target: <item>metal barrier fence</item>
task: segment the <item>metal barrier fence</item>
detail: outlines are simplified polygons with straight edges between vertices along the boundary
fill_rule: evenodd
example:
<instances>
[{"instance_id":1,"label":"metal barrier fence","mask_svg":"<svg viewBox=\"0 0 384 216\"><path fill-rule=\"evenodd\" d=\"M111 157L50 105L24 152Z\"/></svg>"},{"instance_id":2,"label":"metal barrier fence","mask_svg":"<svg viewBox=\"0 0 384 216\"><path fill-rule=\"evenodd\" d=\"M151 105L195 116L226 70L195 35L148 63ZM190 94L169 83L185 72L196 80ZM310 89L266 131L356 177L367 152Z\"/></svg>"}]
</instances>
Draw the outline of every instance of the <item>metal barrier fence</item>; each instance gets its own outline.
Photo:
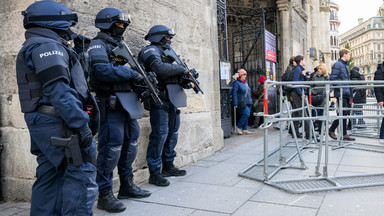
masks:
<instances>
[{"instance_id":1,"label":"metal barrier fence","mask_svg":"<svg viewBox=\"0 0 384 216\"><path fill-rule=\"evenodd\" d=\"M369 107L363 104L363 108L354 106L350 108L343 107L342 102L342 94L337 108L330 108L329 101L329 96L332 89L339 88L342 93L345 85L355 88L372 88L372 85L379 86L384 86L384 81L342 81L338 82L332 81L307 81L305 82L266 82L264 91L267 92L270 87L280 87L280 112L270 115L268 112L268 106L264 106L264 113L256 114L264 117L264 122L261 128L264 129L264 151L263 158L241 171L238 175L263 182L272 186L294 193L300 193L350 188L354 188L384 185L384 173L361 174L329 177L328 172L329 149L348 148L358 149L379 152L384 152L384 146L344 141L342 134L343 128L342 119L354 119L358 123L361 118L364 121L373 121L376 129L380 121L384 116L381 109L377 107ZM281 169L305 169L307 168L300 152L308 148L313 148L318 149L317 162L315 169L314 177L297 179L283 180L272 180L273 176L277 174ZM303 93L301 100L302 104L301 108L291 109L288 102L287 97L283 97L282 86L289 86L293 88L310 88L308 99ZM318 120L323 122L319 137L315 136L315 131L312 123L309 124L309 139L305 139L303 135L299 141L294 128L294 121L302 121L302 126L304 129L305 121L312 121ZM326 98L324 107L315 107L311 105L311 85L322 85L321 88L325 88ZM280 140L279 147L271 151L268 148L268 131L274 123L280 124ZM331 120L336 121L340 121L338 128L339 132L338 139L334 141L329 140L328 131L329 126ZM293 140L286 141L283 133L282 126L283 122L287 122L291 126L293 135ZM312 116L312 109L324 109L324 116ZM293 166L288 164L297 157L300 162L300 166ZM292 112L301 112L301 117L292 117ZM351 111L355 114L343 116L343 111ZM331 116L330 111L336 111L341 115L335 116ZM268 104L268 95L265 95L264 104ZM354 115L359 111L363 111L363 115ZM320 166L323 165L322 173L320 173ZM322 155L323 149L324 145L324 155Z\"/></svg>"},{"instance_id":2,"label":"metal barrier fence","mask_svg":"<svg viewBox=\"0 0 384 216\"><path fill-rule=\"evenodd\" d=\"M367 119L361 118L357 120L356 119L352 119L351 124L351 135L372 138L379 138L380 129L381 125L381 119L377 118L378 119ZM352 116L369 115L379 114L380 110L380 107L378 103L372 103L358 104L352 103L352 108L356 108L360 110L356 111L352 111Z\"/></svg>"}]
</instances>

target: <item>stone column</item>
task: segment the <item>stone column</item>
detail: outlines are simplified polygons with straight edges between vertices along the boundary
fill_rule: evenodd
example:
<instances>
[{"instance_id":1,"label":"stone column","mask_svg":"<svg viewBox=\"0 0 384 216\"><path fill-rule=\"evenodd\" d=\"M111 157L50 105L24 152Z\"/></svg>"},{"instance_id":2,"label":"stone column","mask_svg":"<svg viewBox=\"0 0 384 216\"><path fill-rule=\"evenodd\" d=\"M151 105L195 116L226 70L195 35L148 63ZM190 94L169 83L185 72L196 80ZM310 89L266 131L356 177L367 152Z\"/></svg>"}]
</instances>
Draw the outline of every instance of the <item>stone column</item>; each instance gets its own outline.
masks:
<instances>
[{"instance_id":1,"label":"stone column","mask_svg":"<svg viewBox=\"0 0 384 216\"><path fill-rule=\"evenodd\" d=\"M291 30L289 9L290 7L290 0L279 0L277 2L276 1L279 12L279 31L280 35L279 48L281 51L281 56L279 64L281 65L282 71L279 71L278 77L280 78L284 72L289 63L289 60L292 54L291 51L291 43L292 39L289 37L291 36L290 32Z\"/></svg>"},{"instance_id":2,"label":"stone column","mask_svg":"<svg viewBox=\"0 0 384 216\"><path fill-rule=\"evenodd\" d=\"M330 8L330 1L328 0L321 0L320 9L321 16L322 30L322 48L325 60L325 64L326 64L328 70L331 71L331 58L330 39L330 30L329 26Z\"/></svg>"}]
</instances>

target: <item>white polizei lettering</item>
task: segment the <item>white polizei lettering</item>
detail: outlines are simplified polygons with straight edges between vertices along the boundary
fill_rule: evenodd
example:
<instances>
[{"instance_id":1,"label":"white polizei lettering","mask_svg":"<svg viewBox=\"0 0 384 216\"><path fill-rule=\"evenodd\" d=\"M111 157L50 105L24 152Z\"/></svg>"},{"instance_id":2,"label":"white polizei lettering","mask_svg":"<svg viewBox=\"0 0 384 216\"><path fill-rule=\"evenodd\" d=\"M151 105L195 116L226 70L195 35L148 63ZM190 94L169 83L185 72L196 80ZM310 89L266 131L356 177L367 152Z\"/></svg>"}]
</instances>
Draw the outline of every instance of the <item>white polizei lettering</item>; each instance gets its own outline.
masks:
<instances>
[{"instance_id":1,"label":"white polizei lettering","mask_svg":"<svg viewBox=\"0 0 384 216\"><path fill-rule=\"evenodd\" d=\"M155 48L150 48L144 51L144 53L146 53L150 51L156 51Z\"/></svg>"},{"instance_id":2,"label":"white polizei lettering","mask_svg":"<svg viewBox=\"0 0 384 216\"><path fill-rule=\"evenodd\" d=\"M63 52L55 50L51 51L50 51L42 53L39 54L40 58L47 57L53 55L57 55L64 56Z\"/></svg>"},{"instance_id":3,"label":"white polizei lettering","mask_svg":"<svg viewBox=\"0 0 384 216\"><path fill-rule=\"evenodd\" d=\"M88 53L91 49L100 48L101 48L101 45L96 45L89 47L87 51Z\"/></svg>"}]
</instances>

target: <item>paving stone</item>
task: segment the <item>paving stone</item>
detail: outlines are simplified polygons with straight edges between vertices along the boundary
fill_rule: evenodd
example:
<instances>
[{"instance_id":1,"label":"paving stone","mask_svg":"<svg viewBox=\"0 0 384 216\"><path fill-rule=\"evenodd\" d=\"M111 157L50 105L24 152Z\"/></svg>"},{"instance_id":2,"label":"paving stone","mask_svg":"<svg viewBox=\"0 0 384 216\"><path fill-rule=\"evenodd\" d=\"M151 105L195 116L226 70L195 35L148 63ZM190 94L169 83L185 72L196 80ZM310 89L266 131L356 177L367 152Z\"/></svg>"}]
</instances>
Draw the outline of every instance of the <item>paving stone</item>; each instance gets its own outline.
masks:
<instances>
[{"instance_id":1,"label":"paving stone","mask_svg":"<svg viewBox=\"0 0 384 216\"><path fill-rule=\"evenodd\" d=\"M238 173L246 167L244 164L235 164L223 162L209 168L207 168L205 172L198 173L185 179L185 181L198 183L202 183L218 185L224 185L231 186L242 180L242 178L238 176Z\"/></svg>"},{"instance_id":2,"label":"paving stone","mask_svg":"<svg viewBox=\"0 0 384 216\"><path fill-rule=\"evenodd\" d=\"M217 164L219 162L215 161L205 160L199 160L201 161L197 161L196 163L191 164L191 166L207 167L210 167Z\"/></svg>"},{"instance_id":3,"label":"paving stone","mask_svg":"<svg viewBox=\"0 0 384 216\"><path fill-rule=\"evenodd\" d=\"M250 165L255 163L261 159L263 157L261 152L258 154L248 154L240 153L233 157L232 157L225 161L225 162L232 163L243 164Z\"/></svg>"},{"instance_id":4,"label":"paving stone","mask_svg":"<svg viewBox=\"0 0 384 216\"><path fill-rule=\"evenodd\" d=\"M345 153L346 156L358 156L375 157L384 157L384 153L383 153L368 151L353 149L347 149Z\"/></svg>"},{"instance_id":5,"label":"paving stone","mask_svg":"<svg viewBox=\"0 0 384 216\"><path fill-rule=\"evenodd\" d=\"M356 216L365 215L376 216L383 215L384 209L384 188L379 189L377 188L366 188L362 189L344 190L341 192L336 191L327 193L319 210L318 216L341 215Z\"/></svg>"},{"instance_id":6,"label":"paving stone","mask_svg":"<svg viewBox=\"0 0 384 216\"><path fill-rule=\"evenodd\" d=\"M196 210L196 211L189 215L190 216L230 216L230 214L226 214L213 212L204 211L200 210Z\"/></svg>"},{"instance_id":7,"label":"paving stone","mask_svg":"<svg viewBox=\"0 0 384 216\"><path fill-rule=\"evenodd\" d=\"M291 194L287 192L276 189L272 187L263 187L249 200L253 201L264 202L268 203L283 204L290 206L295 206L313 208L319 208L323 199L324 195L301 194Z\"/></svg>"},{"instance_id":8,"label":"paving stone","mask_svg":"<svg viewBox=\"0 0 384 216\"><path fill-rule=\"evenodd\" d=\"M113 214L94 208L94 212L95 216L113 215L116 216L148 216L152 215L157 216L185 216L189 215L194 211L193 209L183 208L166 205L157 204L153 203L150 204L142 202L134 201L123 201L127 208L124 212L118 213L113 213Z\"/></svg>"},{"instance_id":9,"label":"paving stone","mask_svg":"<svg viewBox=\"0 0 384 216\"><path fill-rule=\"evenodd\" d=\"M276 216L280 215L289 216L315 216L317 211L317 209L290 206L286 205L281 205L266 203L254 202L250 201L248 202L247 202L232 215L233 216Z\"/></svg>"},{"instance_id":10,"label":"paving stone","mask_svg":"<svg viewBox=\"0 0 384 216\"><path fill-rule=\"evenodd\" d=\"M258 181L250 179L244 178L242 180L233 186L234 187L242 188L246 188L258 190L265 185L263 182Z\"/></svg>"},{"instance_id":11,"label":"paving stone","mask_svg":"<svg viewBox=\"0 0 384 216\"><path fill-rule=\"evenodd\" d=\"M339 172L345 172L362 173L383 173L384 171L384 167L375 167L357 166L352 166L340 165L337 170Z\"/></svg>"},{"instance_id":12,"label":"paving stone","mask_svg":"<svg viewBox=\"0 0 384 216\"><path fill-rule=\"evenodd\" d=\"M148 198L140 199L144 202L150 202L155 203L195 209L225 213L233 213L237 209L252 196L256 193L256 190L212 185L184 182L180 181L154 193Z\"/></svg>"},{"instance_id":13,"label":"paving stone","mask_svg":"<svg viewBox=\"0 0 384 216\"><path fill-rule=\"evenodd\" d=\"M358 156L344 156L341 162L340 161L340 165L358 166L373 167L382 167L384 163L384 158L379 157L377 158L368 157Z\"/></svg>"},{"instance_id":14,"label":"paving stone","mask_svg":"<svg viewBox=\"0 0 384 216\"><path fill-rule=\"evenodd\" d=\"M230 158L235 156L235 154L231 152L217 152L212 156L210 157L205 159L205 160L210 161L221 162L226 160Z\"/></svg>"},{"instance_id":15,"label":"paving stone","mask_svg":"<svg viewBox=\"0 0 384 216\"><path fill-rule=\"evenodd\" d=\"M26 210L25 209L21 209L16 207L12 207L10 208L6 208L8 209L1 210L1 215L4 216L8 216L17 214L22 212Z\"/></svg>"}]
</instances>

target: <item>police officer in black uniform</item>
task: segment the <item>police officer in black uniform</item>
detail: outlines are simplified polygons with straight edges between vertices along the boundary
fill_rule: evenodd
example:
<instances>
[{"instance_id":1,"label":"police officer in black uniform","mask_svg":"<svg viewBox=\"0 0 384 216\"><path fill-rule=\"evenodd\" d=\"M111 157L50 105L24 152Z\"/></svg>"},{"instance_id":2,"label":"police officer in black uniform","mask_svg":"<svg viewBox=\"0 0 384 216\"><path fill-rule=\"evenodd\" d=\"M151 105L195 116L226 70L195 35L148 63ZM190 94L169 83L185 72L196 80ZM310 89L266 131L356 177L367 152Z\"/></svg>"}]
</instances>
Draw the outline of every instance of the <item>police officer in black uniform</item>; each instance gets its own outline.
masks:
<instances>
[{"instance_id":1,"label":"police officer in black uniform","mask_svg":"<svg viewBox=\"0 0 384 216\"><path fill-rule=\"evenodd\" d=\"M135 84L143 81L143 77L138 72L127 66L125 60L114 55L112 51L123 38L123 34L130 22L129 16L120 10L113 8L105 8L98 13L95 22L95 26L101 30L91 42L88 51L91 63L91 69L90 84L95 92L101 112L101 124L98 136L97 181L99 188L99 198L97 208L112 212L120 212L125 210L125 206L113 196L112 188L113 170L117 165L120 182L119 199L148 197L151 193L136 186L133 181L133 173L132 166L137 154L137 141L140 135L140 129L136 119L140 118L144 115L144 110L138 98L138 94L133 91Z\"/></svg>"},{"instance_id":2,"label":"police officer in black uniform","mask_svg":"<svg viewBox=\"0 0 384 216\"><path fill-rule=\"evenodd\" d=\"M67 41L71 39L69 28L77 22L77 15L72 13L68 8L61 4L53 1L39 1L30 5L23 13L26 40L17 57L16 68L20 102L22 111L30 133L31 141L31 153L37 156L38 166L36 170L36 180L32 188L31 209L31 215L92 215L92 209L97 193L95 159L96 161L96 144L92 136L98 129L98 109L95 100L88 90L83 71L75 51L69 46ZM70 154L66 154L64 146L56 146L55 139L68 138L62 142L65 146L71 138L71 147L66 148ZM75 156L75 146L78 152Z\"/></svg>"},{"instance_id":3,"label":"police officer in black uniform","mask_svg":"<svg viewBox=\"0 0 384 216\"><path fill-rule=\"evenodd\" d=\"M188 75L189 71L181 65L173 64L174 60L164 55L164 51L170 48L171 40L175 35L173 30L163 25L156 25L151 28L145 38L151 42L150 45L142 49L139 55L139 60L145 67L146 71L150 72L152 71L156 73L159 83L160 97L163 103L162 107L156 104L151 101L149 105L150 109L150 121L152 130L150 135L146 158L149 168L150 174L149 183L159 186L167 186L171 183L163 177L173 176L185 176L187 171L176 168L173 163L176 153L174 149L177 143L178 135L178 131L180 124L180 110L177 108L186 106L186 95L183 88L190 88L194 85L181 77Z\"/></svg>"}]
</instances>

